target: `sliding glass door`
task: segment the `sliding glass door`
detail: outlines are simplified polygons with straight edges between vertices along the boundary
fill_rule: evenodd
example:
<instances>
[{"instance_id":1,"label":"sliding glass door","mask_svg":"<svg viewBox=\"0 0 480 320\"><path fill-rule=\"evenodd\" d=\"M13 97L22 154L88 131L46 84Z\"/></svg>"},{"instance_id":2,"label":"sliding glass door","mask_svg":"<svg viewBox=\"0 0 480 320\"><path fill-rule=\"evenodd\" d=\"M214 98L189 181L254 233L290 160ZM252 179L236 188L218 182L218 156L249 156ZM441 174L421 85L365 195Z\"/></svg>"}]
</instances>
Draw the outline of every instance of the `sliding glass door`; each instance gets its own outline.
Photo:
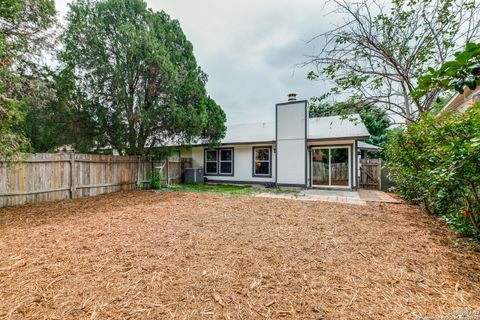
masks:
<instances>
[{"instance_id":1,"label":"sliding glass door","mask_svg":"<svg viewBox=\"0 0 480 320\"><path fill-rule=\"evenodd\" d=\"M330 181L329 158L330 160L330 149L326 148L316 148L312 150L312 185L321 186L325 186L329 185Z\"/></svg>"},{"instance_id":2,"label":"sliding glass door","mask_svg":"<svg viewBox=\"0 0 480 320\"><path fill-rule=\"evenodd\" d=\"M351 170L350 157L350 147L319 147L317 148L312 148L311 157L311 179L313 187L320 186L343 187L350 187L350 174Z\"/></svg>"},{"instance_id":3,"label":"sliding glass door","mask_svg":"<svg viewBox=\"0 0 480 320\"><path fill-rule=\"evenodd\" d=\"M349 186L350 169L349 156L349 147L345 148L334 148L330 149L330 186Z\"/></svg>"}]
</instances>

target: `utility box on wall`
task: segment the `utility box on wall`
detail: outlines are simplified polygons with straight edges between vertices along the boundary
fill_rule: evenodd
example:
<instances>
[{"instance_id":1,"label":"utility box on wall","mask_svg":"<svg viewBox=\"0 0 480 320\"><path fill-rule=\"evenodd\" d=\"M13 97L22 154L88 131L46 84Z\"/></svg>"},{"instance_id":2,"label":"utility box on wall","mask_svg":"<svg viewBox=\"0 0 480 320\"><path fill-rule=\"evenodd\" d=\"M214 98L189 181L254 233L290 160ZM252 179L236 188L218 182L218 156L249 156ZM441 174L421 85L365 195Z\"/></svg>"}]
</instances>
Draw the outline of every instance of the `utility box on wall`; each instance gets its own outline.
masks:
<instances>
[{"instance_id":1,"label":"utility box on wall","mask_svg":"<svg viewBox=\"0 0 480 320\"><path fill-rule=\"evenodd\" d=\"M308 120L307 109L307 101L300 101L292 100L288 102L276 105L276 141L277 145L276 160L277 167L276 182L280 185L285 185L307 187L307 124Z\"/></svg>"},{"instance_id":2,"label":"utility box on wall","mask_svg":"<svg viewBox=\"0 0 480 320\"><path fill-rule=\"evenodd\" d=\"M203 184L204 182L204 170L202 169L189 168L185 168L185 183L188 184Z\"/></svg>"}]
</instances>

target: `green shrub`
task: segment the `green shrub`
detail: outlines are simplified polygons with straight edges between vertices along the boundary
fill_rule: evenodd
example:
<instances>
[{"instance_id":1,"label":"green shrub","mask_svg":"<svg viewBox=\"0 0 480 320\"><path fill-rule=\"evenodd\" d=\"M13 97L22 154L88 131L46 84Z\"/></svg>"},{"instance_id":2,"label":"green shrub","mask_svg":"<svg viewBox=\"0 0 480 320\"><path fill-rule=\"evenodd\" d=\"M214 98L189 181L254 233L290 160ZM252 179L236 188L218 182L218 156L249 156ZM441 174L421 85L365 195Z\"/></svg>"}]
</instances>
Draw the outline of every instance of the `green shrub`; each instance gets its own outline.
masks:
<instances>
[{"instance_id":1,"label":"green shrub","mask_svg":"<svg viewBox=\"0 0 480 320\"><path fill-rule=\"evenodd\" d=\"M386 163L391 173L391 177L396 183L400 195L406 199L418 203L423 203L430 211L443 216L444 220L457 230L469 236L480 238L480 107L472 107L467 113L440 117L426 115L417 123L410 124L406 129L395 131L385 149Z\"/></svg>"},{"instance_id":2,"label":"green shrub","mask_svg":"<svg viewBox=\"0 0 480 320\"><path fill-rule=\"evenodd\" d=\"M161 171L158 171L153 174L152 175L150 182L150 189L158 190L162 188L163 186L161 182L162 182L162 175Z\"/></svg>"}]
</instances>

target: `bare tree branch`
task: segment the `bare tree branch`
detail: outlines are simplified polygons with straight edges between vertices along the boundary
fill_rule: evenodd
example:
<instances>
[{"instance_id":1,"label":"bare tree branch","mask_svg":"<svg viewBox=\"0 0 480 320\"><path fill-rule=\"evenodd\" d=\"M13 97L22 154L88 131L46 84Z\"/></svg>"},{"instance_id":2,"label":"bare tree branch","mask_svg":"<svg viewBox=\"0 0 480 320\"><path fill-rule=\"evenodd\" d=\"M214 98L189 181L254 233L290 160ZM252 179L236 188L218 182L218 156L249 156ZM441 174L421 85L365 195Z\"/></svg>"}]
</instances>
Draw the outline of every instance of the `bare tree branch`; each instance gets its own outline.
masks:
<instances>
[{"instance_id":1,"label":"bare tree branch","mask_svg":"<svg viewBox=\"0 0 480 320\"><path fill-rule=\"evenodd\" d=\"M336 85L336 91L346 92L355 98L378 104L387 110L409 121L417 121L422 114L430 111L441 91L435 90L420 98L413 98L410 93L416 89L418 77L431 67L436 68L442 64L469 41L478 40L480 32L480 6L477 0L439 0L406 2L393 0L389 2L381 0L359 0L354 2L346 0L332 0L335 7L333 13L341 16L344 22L328 31L311 39L308 43L324 41L318 54L306 56L307 60L297 67L314 66L320 79L331 81Z\"/></svg>"}]
</instances>

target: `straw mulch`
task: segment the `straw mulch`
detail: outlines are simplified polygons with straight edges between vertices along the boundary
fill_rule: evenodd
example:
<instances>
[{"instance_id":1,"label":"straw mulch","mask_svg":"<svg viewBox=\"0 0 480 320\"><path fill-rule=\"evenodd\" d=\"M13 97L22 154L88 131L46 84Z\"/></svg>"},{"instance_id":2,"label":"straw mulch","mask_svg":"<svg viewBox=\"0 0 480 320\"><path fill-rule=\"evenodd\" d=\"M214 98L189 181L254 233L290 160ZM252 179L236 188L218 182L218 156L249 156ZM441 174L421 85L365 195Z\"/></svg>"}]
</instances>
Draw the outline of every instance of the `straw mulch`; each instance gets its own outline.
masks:
<instances>
[{"instance_id":1,"label":"straw mulch","mask_svg":"<svg viewBox=\"0 0 480 320\"><path fill-rule=\"evenodd\" d=\"M414 319L418 316L442 316L451 312L480 310L480 255L461 246L455 246L454 236L444 225L412 206L401 204L379 204L364 206L330 203L186 193L125 192L92 198L14 208L0 209L0 319L309 319Z\"/></svg>"}]
</instances>

